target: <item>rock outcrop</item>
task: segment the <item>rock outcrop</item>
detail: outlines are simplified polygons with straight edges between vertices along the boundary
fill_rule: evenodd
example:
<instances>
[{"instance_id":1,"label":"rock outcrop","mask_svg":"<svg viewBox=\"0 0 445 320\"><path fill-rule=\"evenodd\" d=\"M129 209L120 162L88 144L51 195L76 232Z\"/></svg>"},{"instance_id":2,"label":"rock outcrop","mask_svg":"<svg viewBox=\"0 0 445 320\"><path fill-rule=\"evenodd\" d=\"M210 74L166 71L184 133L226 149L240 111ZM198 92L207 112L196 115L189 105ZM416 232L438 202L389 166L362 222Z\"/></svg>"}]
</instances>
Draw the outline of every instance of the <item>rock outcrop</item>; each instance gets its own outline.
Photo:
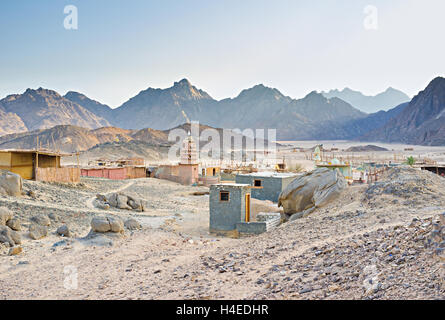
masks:
<instances>
[{"instance_id":1,"label":"rock outcrop","mask_svg":"<svg viewBox=\"0 0 445 320\"><path fill-rule=\"evenodd\" d=\"M299 177L289 184L282 192L279 197L278 206L283 208L285 213L289 215L293 215L292 219L310 214L312 212L316 209L325 205L337 198L340 194L347 186L346 180L338 170L330 170L326 168L320 168Z\"/></svg>"},{"instance_id":2,"label":"rock outcrop","mask_svg":"<svg viewBox=\"0 0 445 320\"><path fill-rule=\"evenodd\" d=\"M95 207L102 209L107 210L111 207L128 210L133 210L141 212L145 211L146 205L146 201L141 199L136 198L122 193L112 193L108 195L104 195L98 194L94 202Z\"/></svg>"}]
</instances>

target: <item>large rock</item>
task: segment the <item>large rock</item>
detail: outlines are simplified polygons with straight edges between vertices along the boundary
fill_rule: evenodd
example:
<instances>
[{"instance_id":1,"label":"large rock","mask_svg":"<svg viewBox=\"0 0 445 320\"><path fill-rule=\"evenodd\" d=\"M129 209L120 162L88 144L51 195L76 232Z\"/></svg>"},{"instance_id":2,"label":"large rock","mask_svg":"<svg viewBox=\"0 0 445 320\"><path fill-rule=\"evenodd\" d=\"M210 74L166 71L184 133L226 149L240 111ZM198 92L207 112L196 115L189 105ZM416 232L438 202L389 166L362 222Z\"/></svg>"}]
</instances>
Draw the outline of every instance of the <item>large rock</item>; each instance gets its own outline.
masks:
<instances>
[{"instance_id":1,"label":"large rock","mask_svg":"<svg viewBox=\"0 0 445 320\"><path fill-rule=\"evenodd\" d=\"M125 195L121 194L117 194L117 208L122 209L126 209L130 210L132 209L128 204L128 197Z\"/></svg>"},{"instance_id":2,"label":"large rock","mask_svg":"<svg viewBox=\"0 0 445 320\"><path fill-rule=\"evenodd\" d=\"M12 247L16 244L21 244L21 237L19 233L12 230L9 227L5 226L0 226L0 242L3 243L8 244Z\"/></svg>"},{"instance_id":3,"label":"large rock","mask_svg":"<svg viewBox=\"0 0 445 320\"><path fill-rule=\"evenodd\" d=\"M331 170L327 168L320 168L299 177L290 183L282 192L279 197L278 206L283 208L285 213L289 215L297 214L297 216L307 215L317 208L324 206L338 197L347 186L347 182L341 173L337 170Z\"/></svg>"},{"instance_id":4,"label":"large rock","mask_svg":"<svg viewBox=\"0 0 445 320\"><path fill-rule=\"evenodd\" d=\"M22 178L17 174L4 170L0 170L0 189L2 193L10 196L19 197L22 195Z\"/></svg>"},{"instance_id":5,"label":"large rock","mask_svg":"<svg viewBox=\"0 0 445 320\"><path fill-rule=\"evenodd\" d=\"M48 232L48 228L45 226L44 226L37 224L32 224L29 229L29 234L30 238L34 240L38 240L43 238L47 236Z\"/></svg>"},{"instance_id":6,"label":"large rock","mask_svg":"<svg viewBox=\"0 0 445 320\"><path fill-rule=\"evenodd\" d=\"M124 232L124 225L123 221L119 218L109 216L111 217L94 217L91 222L92 231L100 233L112 232L116 233L120 233Z\"/></svg>"},{"instance_id":7,"label":"large rock","mask_svg":"<svg viewBox=\"0 0 445 320\"><path fill-rule=\"evenodd\" d=\"M126 195L122 193L113 193L106 196L101 195L97 195L96 201L100 203L108 203L112 207L129 210L136 210L141 212L144 211L147 206L146 202L144 200L135 198L131 196ZM104 199L108 200L105 202L102 200Z\"/></svg>"},{"instance_id":8,"label":"large rock","mask_svg":"<svg viewBox=\"0 0 445 320\"><path fill-rule=\"evenodd\" d=\"M11 218L12 220L13 214L8 208L4 207L0 207L0 225L4 226Z\"/></svg>"},{"instance_id":9,"label":"large rock","mask_svg":"<svg viewBox=\"0 0 445 320\"><path fill-rule=\"evenodd\" d=\"M21 231L21 228L22 224L20 219L18 218L12 218L7 221L6 225L12 229L12 230L17 231Z\"/></svg>"}]
</instances>

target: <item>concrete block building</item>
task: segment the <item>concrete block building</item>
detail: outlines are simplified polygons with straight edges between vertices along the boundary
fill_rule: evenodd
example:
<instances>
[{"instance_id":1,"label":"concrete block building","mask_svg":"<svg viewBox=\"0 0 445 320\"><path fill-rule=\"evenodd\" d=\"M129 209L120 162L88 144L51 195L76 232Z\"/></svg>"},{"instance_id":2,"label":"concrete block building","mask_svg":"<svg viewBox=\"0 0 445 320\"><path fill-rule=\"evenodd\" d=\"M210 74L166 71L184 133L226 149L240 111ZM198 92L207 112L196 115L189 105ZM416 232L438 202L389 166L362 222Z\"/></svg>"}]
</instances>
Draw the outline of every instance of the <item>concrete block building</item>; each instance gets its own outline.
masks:
<instances>
[{"instance_id":1,"label":"concrete block building","mask_svg":"<svg viewBox=\"0 0 445 320\"><path fill-rule=\"evenodd\" d=\"M210 187L209 207L210 209L210 224L209 229L211 233L227 236L238 237L244 234L251 235L266 232L277 226L281 223L281 218L280 213L271 213L259 214L260 219L256 221L251 221L251 193L252 187L247 184L217 184Z\"/></svg>"},{"instance_id":2,"label":"concrete block building","mask_svg":"<svg viewBox=\"0 0 445 320\"><path fill-rule=\"evenodd\" d=\"M209 229L211 233L236 236L237 234L237 224L241 222L249 222L250 220L251 209L250 192L250 185L244 184L219 184L210 186L209 206L210 210L210 225Z\"/></svg>"},{"instance_id":3,"label":"concrete block building","mask_svg":"<svg viewBox=\"0 0 445 320\"><path fill-rule=\"evenodd\" d=\"M299 175L291 173L263 172L255 172L257 173L243 174L238 174L236 177L236 183L243 184L247 184L252 186L251 194L253 198L261 200L269 200L273 202L278 202L279 194Z\"/></svg>"}]
</instances>

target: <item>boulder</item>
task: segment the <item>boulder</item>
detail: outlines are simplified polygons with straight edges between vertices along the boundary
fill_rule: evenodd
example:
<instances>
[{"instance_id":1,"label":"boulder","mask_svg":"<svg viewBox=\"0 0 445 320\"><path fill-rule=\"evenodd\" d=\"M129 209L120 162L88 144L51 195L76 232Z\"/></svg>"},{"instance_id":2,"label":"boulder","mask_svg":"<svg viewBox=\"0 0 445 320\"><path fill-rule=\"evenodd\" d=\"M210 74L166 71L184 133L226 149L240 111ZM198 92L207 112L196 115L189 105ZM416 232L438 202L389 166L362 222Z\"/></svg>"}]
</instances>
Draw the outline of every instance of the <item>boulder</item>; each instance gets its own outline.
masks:
<instances>
[{"instance_id":1,"label":"boulder","mask_svg":"<svg viewBox=\"0 0 445 320\"><path fill-rule=\"evenodd\" d=\"M12 230L11 231L11 237L15 244L20 244L22 243L21 238L21 236L19 232Z\"/></svg>"},{"instance_id":2,"label":"boulder","mask_svg":"<svg viewBox=\"0 0 445 320\"><path fill-rule=\"evenodd\" d=\"M71 235L70 231L67 225L63 225L59 227L56 232L57 232L58 235L65 237L70 237Z\"/></svg>"},{"instance_id":3,"label":"boulder","mask_svg":"<svg viewBox=\"0 0 445 320\"><path fill-rule=\"evenodd\" d=\"M132 198L129 198L128 203L128 204L133 210L137 210L142 212L143 210L141 202Z\"/></svg>"},{"instance_id":4,"label":"boulder","mask_svg":"<svg viewBox=\"0 0 445 320\"><path fill-rule=\"evenodd\" d=\"M110 224L111 232L117 233L121 233L124 232L124 225L123 221L119 218L115 217L108 217L108 220Z\"/></svg>"},{"instance_id":5,"label":"boulder","mask_svg":"<svg viewBox=\"0 0 445 320\"><path fill-rule=\"evenodd\" d=\"M105 217L94 217L91 222L91 227L94 232L104 233L107 232L111 231L111 227L109 222L107 218Z\"/></svg>"},{"instance_id":6,"label":"boulder","mask_svg":"<svg viewBox=\"0 0 445 320\"><path fill-rule=\"evenodd\" d=\"M48 228L45 226L44 226L37 224L32 224L29 228L29 234L30 238L34 240L38 240L43 238L47 236L48 232Z\"/></svg>"},{"instance_id":7,"label":"boulder","mask_svg":"<svg viewBox=\"0 0 445 320\"><path fill-rule=\"evenodd\" d=\"M8 227L15 231L21 231L21 228L22 224L20 219L18 218L11 218L13 219L9 219L6 224Z\"/></svg>"},{"instance_id":8,"label":"boulder","mask_svg":"<svg viewBox=\"0 0 445 320\"><path fill-rule=\"evenodd\" d=\"M347 182L339 170L331 170L327 168L319 168L297 178L288 185L281 193L279 197L278 204L279 207L283 207L285 213L289 215L297 214L297 216L304 216L311 213L316 209L324 206L336 199L347 186Z\"/></svg>"},{"instance_id":9,"label":"boulder","mask_svg":"<svg viewBox=\"0 0 445 320\"><path fill-rule=\"evenodd\" d=\"M117 199L118 194L114 193L112 194L111 194L107 197L108 203L109 203L111 207L117 207L118 204Z\"/></svg>"},{"instance_id":10,"label":"boulder","mask_svg":"<svg viewBox=\"0 0 445 320\"><path fill-rule=\"evenodd\" d=\"M130 230L137 230L142 228L141 224L136 220L132 218L129 218L125 223L125 227Z\"/></svg>"},{"instance_id":11,"label":"boulder","mask_svg":"<svg viewBox=\"0 0 445 320\"><path fill-rule=\"evenodd\" d=\"M4 194L5 193L10 196L19 197L22 195L22 179L20 175L4 170L0 170L0 189L2 189Z\"/></svg>"},{"instance_id":12,"label":"boulder","mask_svg":"<svg viewBox=\"0 0 445 320\"><path fill-rule=\"evenodd\" d=\"M30 220L35 223L42 226L50 226L51 222L48 216L44 215L40 215L38 216L33 216Z\"/></svg>"},{"instance_id":13,"label":"boulder","mask_svg":"<svg viewBox=\"0 0 445 320\"><path fill-rule=\"evenodd\" d=\"M0 225L4 226L11 218L12 220L13 214L8 208L4 207L0 207Z\"/></svg>"},{"instance_id":14,"label":"boulder","mask_svg":"<svg viewBox=\"0 0 445 320\"><path fill-rule=\"evenodd\" d=\"M118 217L114 217L108 216L110 217L94 217L91 222L92 231L100 233L112 232L115 233L120 233L124 232L124 225L123 221L119 218Z\"/></svg>"},{"instance_id":15,"label":"boulder","mask_svg":"<svg viewBox=\"0 0 445 320\"><path fill-rule=\"evenodd\" d=\"M21 244L21 237L19 233L10 229L9 227L5 226L0 226L0 242L3 243L8 244L12 247L16 244Z\"/></svg>"},{"instance_id":16,"label":"boulder","mask_svg":"<svg viewBox=\"0 0 445 320\"><path fill-rule=\"evenodd\" d=\"M125 195L121 194L117 194L117 208L122 209L126 209L130 210L132 209L128 204L128 197Z\"/></svg>"}]
</instances>

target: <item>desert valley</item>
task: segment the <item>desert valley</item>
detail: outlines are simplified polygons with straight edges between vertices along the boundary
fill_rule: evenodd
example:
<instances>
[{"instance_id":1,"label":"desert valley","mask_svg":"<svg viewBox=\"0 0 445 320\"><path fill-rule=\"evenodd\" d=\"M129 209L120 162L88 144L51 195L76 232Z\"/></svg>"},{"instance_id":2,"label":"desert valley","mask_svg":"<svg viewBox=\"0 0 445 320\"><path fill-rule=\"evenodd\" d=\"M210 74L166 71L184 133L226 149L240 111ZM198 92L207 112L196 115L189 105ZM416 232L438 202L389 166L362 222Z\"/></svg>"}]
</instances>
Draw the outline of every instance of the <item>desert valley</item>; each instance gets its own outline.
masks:
<instances>
[{"instance_id":1,"label":"desert valley","mask_svg":"<svg viewBox=\"0 0 445 320\"><path fill-rule=\"evenodd\" d=\"M335 96L339 91L322 94L314 92L301 100L294 100L262 85L244 91L235 99L216 101L184 79L168 89L147 89L118 109L112 109L78 93L70 92L64 96L47 89L28 90L22 95L12 95L0 100L1 126L0 148L14 155L27 150L43 155L60 157L61 165L77 170L79 177L71 182L56 177L49 180L35 176L22 180L18 194L4 192L0 197L1 258L0 286L3 299L390 299L444 299L444 258L443 249L445 198L445 149L444 142L445 79L437 78L412 100L391 88L379 97L395 105L385 105L386 110L368 114ZM187 182L179 177L173 178L164 172L173 166L167 155L174 142L168 134L175 129L192 131L190 119L199 119L198 133L215 128L243 129L250 127L277 128L277 139L266 143L275 147L273 155L275 166L245 159L201 161L198 154L190 164L199 169L199 179ZM278 178L287 173L294 181L276 198L258 193L249 195L249 224L261 223L260 215L278 216L279 226L260 234L247 230L230 236L212 232L212 184L229 187L242 176L267 177L272 171ZM309 196L315 204L309 210L297 191L291 207L303 203L302 209L289 210L285 197L294 183L307 187L314 183L329 201L318 203L316 192ZM123 160L140 159L143 175L111 178L111 171L132 166ZM76 289L67 287L67 277L75 271ZM339 175L333 186L322 183L333 172ZM204 148L207 143L198 137L192 148ZM10 180L3 172L5 191ZM368 101L377 98L363 96L361 102ZM276 114L272 119L264 116L269 112ZM206 180L209 167L214 170ZM11 164L12 172L21 172ZM260 109L252 115L250 108ZM346 89L341 97L348 99Z\"/></svg>"}]
</instances>

